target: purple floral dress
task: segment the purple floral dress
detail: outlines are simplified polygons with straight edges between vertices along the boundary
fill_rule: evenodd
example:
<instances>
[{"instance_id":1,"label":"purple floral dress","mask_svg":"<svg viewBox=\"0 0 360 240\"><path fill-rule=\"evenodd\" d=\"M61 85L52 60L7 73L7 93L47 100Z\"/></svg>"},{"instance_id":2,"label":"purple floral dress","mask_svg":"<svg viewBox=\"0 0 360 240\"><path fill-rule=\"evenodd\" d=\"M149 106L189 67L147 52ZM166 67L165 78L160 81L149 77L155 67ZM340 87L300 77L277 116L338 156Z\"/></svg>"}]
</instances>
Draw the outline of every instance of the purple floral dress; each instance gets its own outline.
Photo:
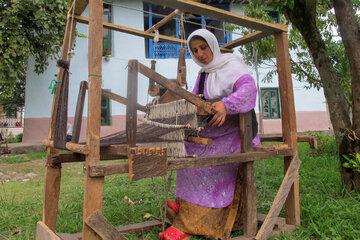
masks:
<instances>
[{"instance_id":1,"label":"purple floral dress","mask_svg":"<svg viewBox=\"0 0 360 240\"><path fill-rule=\"evenodd\" d=\"M244 113L250 111L255 107L257 91L254 80L248 73L240 77L233 86L233 93L222 99L225 105L228 114L225 122L221 127L217 127L206 126L204 130L200 132L200 136L210 138L214 141L212 145L205 145L188 142L185 143L187 154L191 155L204 156L228 154L240 152L241 150L239 131L239 117L238 113ZM175 196L187 201L204 207L221 208L226 207L232 202L233 198L239 164L228 164L230 165L191 169L183 169L177 171L176 186ZM198 94L200 74L199 73L193 93ZM207 76L206 75L204 90L204 98L209 99L206 89ZM260 141L258 134L253 140L253 145L258 145Z\"/></svg>"}]
</instances>

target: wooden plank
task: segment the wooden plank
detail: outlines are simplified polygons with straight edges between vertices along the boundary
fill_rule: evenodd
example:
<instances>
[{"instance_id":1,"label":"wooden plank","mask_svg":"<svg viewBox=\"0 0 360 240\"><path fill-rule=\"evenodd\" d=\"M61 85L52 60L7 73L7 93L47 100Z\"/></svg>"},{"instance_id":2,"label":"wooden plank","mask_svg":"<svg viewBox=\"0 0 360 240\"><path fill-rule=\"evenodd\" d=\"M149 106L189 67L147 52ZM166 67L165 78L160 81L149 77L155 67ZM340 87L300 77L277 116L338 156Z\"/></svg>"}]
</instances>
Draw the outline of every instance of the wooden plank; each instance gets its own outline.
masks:
<instances>
[{"instance_id":1,"label":"wooden plank","mask_svg":"<svg viewBox=\"0 0 360 240\"><path fill-rule=\"evenodd\" d=\"M110 99L126 105L128 100L125 98L109 91L107 90L102 89L102 96L104 96ZM139 110L143 112L146 112L146 107L139 104L136 105L137 110Z\"/></svg>"},{"instance_id":2,"label":"wooden plank","mask_svg":"<svg viewBox=\"0 0 360 240\"><path fill-rule=\"evenodd\" d=\"M252 136L252 125L251 112L246 112L248 113L243 113L239 114L240 123L240 134L241 148L243 153L246 152L251 151L253 146L252 141L253 137Z\"/></svg>"},{"instance_id":3,"label":"wooden plank","mask_svg":"<svg viewBox=\"0 0 360 240\"><path fill-rule=\"evenodd\" d=\"M256 187L253 162L247 162L242 164L241 163L242 188L243 214L243 229L245 237L252 237L256 235L257 229L257 208L256 191ZM240 123L239 121L240 138L242 153L246 153L252 150L252 125L251 112L239 114Z\"/></svg>"},{"instance_id":4,"label":"wooden plank","mask_svg":"<svg viewBox=\"0 0 360 240\"><path fill-rule=\"evenodd\" d=\"M155 220L156 221L151 221L133 224L121 226L117 226L116 228L119 232L124 233L139 233L148 231L155 227L162 226L162 222ZM69 234L63 233L59 233L58 235L60 236L62 240L81 240L81 237L82 233Z\"/></svg>"},{"instance_id":5,"label":"wooden plank","mask_svg":"<svg viewBox=\"0 0 360 240\"><path fill-rule=\"evenodd\" d=\"M79 144L68 142L66 144L66 149L73 152L78 153L85 155L89 154L90 149L88 145Z\"/></svg>"},{"instance_id":6,"label":"wooden plank","mask_svg":"<svg viewBox=\"0 0 360 240\"><path fill-rule=\"evenodd\" d=\"M162 26L166 24L168 22L180 15L183 13L180 10L176 9L171 13L155 24L150 28L144 32L151 33L157 29L158 29Z\"/></svg>"},{"instance_id":7,"label":"wooden plank","mask_svg":"<svg viewBox=\"0 0 360 240\"><path fill-rule=\"evenodd\" d=\"M279 87L281 106L281 114L284 143L289 145L293 149L296 154L297 150L297 136L296 119L294 101L293 88L291 74L290 56L289 52L287 34L285 33L278 33L274 35L275 37L276 54L277 64L277 68L279 83ZM296 179L286 202L286 206L287 224L300 224L300 218L299 187L299 178ZM285 164L284 162L285 171L291 160L290 158L284 158Z\"/></svg>"},{"instance_id":8,"label":"wooden plank","mask_svg":"<svg viewBox=\"0 0 360 240\"><path fill-rule=\"evenodd\" d=\"M42 220L51 230L55 231L56 219L58 209L59 195L61 179L61 168L46 167L45 172L43 215ZM61 52L61 59L65 59L67 58L69 43L72 46L75 36L76 22L67 21L63 41ZM58 105L59 101L61 83L60 81L57 85L56 91L53 98L50 125L49 129L48 140L54 141L55 125ZM59 151L51 147L47 147L47 158L46 162L50 165L54 156L58 155ZM57 78L57 80L61 80L64 72L63 68L59 68Z\"/></svg>"},{"instance_id":9,"label":"wooden plank","mask_svg":"<svg viewBox=\"0 0 360 240\"><path fill-rule=\"evenodd\" d=\"M242 38L236 39L227 43L221 46L224 48L228 48L231 49L239 46L244 45L248 43L253 42L257 40L261 39L270 35L272 34L268 32L259 31L255 31L244 36Z\"/></svg>"},{"instance_id":10,"label":"wooden plank","mask_svg":"<svg viewBox=\"0 0 360 240\"><path fill-rule=\"evenodd\" d=\"M149 77L149 82L148 91L149 95L155 97L153 96L158 96L160 92L159 86L155 85L155 82L150 78ZM156 67L156 62L155 60L151 60L151 68L154 72Z\"/></svg>"},{"instance_id":11,"label":"wooden plank","mask_svg":"<svg viewBox=\"0 0 360 240\"><path fill-rule=\"evenodd\" d=\"M212 139L210 138L205 138L199 137L189 136L186 141L200 144L207 145L212 145Z\"/></svg>"},{"instance_id":12,"label":"wooden plank","mask_svg":"<svg viewBox=\"0 0 360 240\"><path fill-rule=\"evenodd\" d=\"M136 141L137 119L137 114L136 110L138 89L137 90L138 82L138 61L136 60L129 60L128 67L128 72L127 93L127 97L128 101L126 107L126 129L127 143L130 147L134 147L136 145Z\"/></svg>"},{"instance_id":13,"label":"wooden plank","mask_svg":"<svg viewBox=\"0 0 360 240\"><path fill-rule=\"evenodd\" d=\"M128 162L122 162L118 163L98 164L93 165L89 165L89 175L92 177L107 176L116 174L120 174L129 173L129 166Z\"/></svg>"},{"instance_id":14,"label":"wooden plank","mask_svg":"<svg viewBox=\"0 0 360 240\"><path fill-rule=\"evenodd\" d=\"M197 14L203 16L210 17L214 19L226 22L253 29L263 31L274 33L277 32L287 32L287 26L283 24L275 24L249 17L230 12L225 10L214 7L194 1L184 0L147 0L149 2L160 5L164 5L171 8L175 9L179 9L183 11Z\"/></svg>"},{"instance_id":15,"label":"wooden plank","mask_svg":"<svg viewBox=\"0 0 360 240\"><path fill-rule=\"evenodd\" d=\"M60 67L64 70L61 83L60 90L59 98L56 116L54 135L54 147L58 149L66 149L67 132L68 110L68 105L69 83L69 62L65 60L58 60L57 62L57 66Z\"/></svg>"},{"instance_id":16,"label":"wooden plank","mask_svg":"<svg viewBox=\"0 0 360 240\"><path fill-rule=\"evenodd\" d=\"M297 136L297 142L308 142L310 147L310 148L315 149L319 148L318 147L317 141L316 137L310 136ZM270 141L278 142L282 142L283 141L283 137L281 136L263 136L261 137L260 138L261 142Z\"/></svg>"},{"instance_id":17,"label":"wooden plank","mask_svg":"<svg viewBox=\"0 0 360 240\"><path fill-rule=\"evenodd\" d=\"M80 84L80 85L77 102L75 114L73 127L71 143L78 143L79 141L81 129L83 113L83 111L85 99L87 88L87 83L86 81L82 81Z\"/></svg>"},{"instance_id":18,"label":"wooden plank","mask_svg":"<svg viewBox=\"0 0 360 240\"><path fill-rule=\"evenodd\" d=\"M110 155L119 155L121 156L126 155L126 158L129 150L129 146L127 145L109 145L111 146L101 147L101 152L100 150L101 155L105 154Z\"/></svg>"},{"instance_id":19,"label":"wooden plank","mask_svg":"<svg viewBox=\"0 0 360 240\"><path fill-rule=\"evenodd\" d=\"M234 163L240 163L249 162L262 159L272 158L284 156L293 156L293 150L289 148L287 149L283 149L270 151L258 152L236 153L232 154L213 156L200 157L192 158L184 158L168 159L168 170L176 170L188 168L199 168L213 166L217 166Z\"/></svg>"},{"instance_id":20,"label":"wooden plank","mask_svg":"<svg viewBox=\"0 0 360 240\"><path fill-rule=\"evenodd\" d=\"M115 228L120 232L125 233L140 233L142 232L151 230L153 227L162 226L162 222L155 220L156 221L151 221L134 224L132 224L124 226L119 226Z\"/></svg>"},{"instance_id":21,"label":"wooden plank","mask_svg":"<svg viewBox=\"0 0 360 240\"><path fill-rule=\"evenodd\" d=\"M148 33L144 31L131 28L117 25L112 23L104 22L103 23L103 27L111 30L125 33L149 39L153 39L156 35L153 33ZM180 39L173 37L171 37L164 35L159 34L159 41L172 43L181 45L186 45L186 40ZM76 15L78 16L74 16L74 20L75 18L79 23L88 24L89 24L89 18L88 18ZM220 47L221 52L233 52L233 50L231 49Z\"/></svg>"},{"instance_id":22,"label":"wooden plank","mask_svg":"<svg viewBox=\"0 0 360 240\"><path fill-rule=\"evenodd\" d=\"M96 211L101 211L102 207L104 178L102 177L93 178L89 176L89 165L96 164L100 159L100 139L101 95L102 67L103 29L102 25L103 13L103 1L89 0L89 17L88 58L88 107L86 143L89 147L89 153L86 158L84 197L83 212L83 234L82 239L91 240L99 239L97 235L84 221Z\"/></svg>"},{"instance_id":23,"label":"wooden plank","mask_svg":"<svg viewBox=\"0 0 360 240\"><path fill-rule=\"evenodd\" d=\"M255 237L257 230L257 206L256 189L256 185L254 171L254 162L248 162L242 164L242 180L243 192L242 194L244 210L243 221L243 229L245 237Z\"/></svg>"},{"instance_id":24,"label":"wooden plank","mask_svg":"<svg viewBox=\"0 0 360 240\"><path fill-rule=\"evenodd\" d=\"M276 150L283 149L287 149L290 147L286 144L282 144L278 145L259 145L253 148L253 151L259 151Z\"/></svg>"},{"instance_id":25,"label":"wooden plank","mask_svg":"<svg viewBox=\"0 0 360 240\"><path fill-rule=\"evenodd\" d=\"M89 154L89 146L83 144L79 144L68 142L66 144L66 149L73 152L85 155ZM44 140L43 139L42 144L45 146L50 147L54 147L54 141Z\"/></svg>"},{"instance_id":26,"label":"wooden plank","mask_svg":"<svg viewBox=\"0 0 360 240\"><path fill-rule=\"evenodd\" d=\"M44 223L40 221L38 222L37 223L36 236L36 240L63 240L58 236Z\"/></svg>"},{"instance_id":27,"label":"wooden plank","mask_svg":"<svg viewBox=\"0 0 360 240\"><path fill-rule=\"evenodd\" d=\"M84 162L85 160L85 156L81 154L75 153L63 153L53 159L52 164L64 163L79 162ZM127 155L118 155L108 154L104 154L100 156L100 160L113 160L126 159L127 157Z\"/></svg>"},{"instance_id":28,"label":"wooden plank","mask_svg":"<svg viewBox=\"0 0 360 240\"><path fill-rule=\"evenodd\" d=\"M213 156L190 158L184 158L168 159L168 165L167 170L176 170L188 168L197 168L213 166L217 166L235 163L240 163L249 162L257 160L269 158L273 158L285 156L289 156L293 155L292 149L283 149L266 151L262 152L253 152L232 154L226 155ZM90 171L89 175L93 177L100 176L106 176L116 174L121 174L129 172L129 166L127 162L123 162L119 163L103 164L98 164L89 166Z\"/></svg>"},{"instance_id":29,"label":"wooden plank","mask_svg":"<svg viewBox=\"0 0 360 240\"><path fill-rule=\"evenodd\" d=\"M90 227L104 240L123 240L128 239L116 229L102 214L100 211L96 211L87 218L85 222Z\"/></svg>"},{"instance_id":30,"label":"wooden plank","mask_svg":"<svg viewBox=\"0 0 360 240\"><path fill-rule=\"evenodd\" d=\"M128 157L129 167L129 177L131 181L152 177L159 176L165 176L167 172L167 159L166 148L162 147L152 147L148 148L142 147L137 147L135 148L130 148L130 152Z\"/></svg>"},{"instance_id":31,"label":"wooden plank","mask_svg":"<svg viewBox=\"0 0 360 240\"><path fill-rule=\"evenodd\" d=\"M76 2L74 1L71 6L68 12L68 16L71 16L73 11L73 7L75 6L74 14L79 15L81 15L87 6L88 4L88 0L77 0Z\"/></svg>"},{"instance_id":32,"label":"wooden plank","mask_svg":"<svg viewBox=\"0 0 360 240\"><path fill-rule=\"evenodd\" d=\"M256 239L263 240L268 239L274 227L276 220L284 204L294 182L298 175L298 170L300 166L301 162L298 156L294 156L283 180L278 192L277 193L274 200L269 212L266 217L266 218L257 235L256 234Z\"/></svg>"},{"instance_id":33,"label":"wooden plank","mask_svg":"<svg viewBox=\"0 0 360 240\"><path fill-rule=\"evenodd\" d=\"M61 168L54 168L48 165L47 165L45 169L45 184L44 188L45 194L44 193L43 212L42 221L53 231L55 231L56 220L57 216L59 198L60 194L61 172ZM54 152L50 154L48 152L48 156L55 156ZM47 161L50 165L52 163Z\"/></svg>"},{"instance_id":34,"label":"wooden plank","mask_svg":"<svg viewBox=\"0 0 360 240\"><path fill-rule=\"evenodd\" d=\"M186 79L186 64L185 57L186 51L184 47L182 47L180 48L179 49L178 65L177 70L177 81L180 86L183 87L187 84Z\"/></svg>"},{"instance_id":35,"label":"wooden plank","mask_svg":"<svg viewBox=\"0 0 360 240\"><path fill-rule=\"evenodd\" d=\"M174 82L170 81L166 78L140 63L139 64L139 71L144 75L152 79L156 82L172 92L173 93L183 98L197 106L202 108L207 112L210 114L215 114L215 112L212 107L211 104L205 101L191 93L187 91L179 86Z\"/></svg>"}]
</instances>

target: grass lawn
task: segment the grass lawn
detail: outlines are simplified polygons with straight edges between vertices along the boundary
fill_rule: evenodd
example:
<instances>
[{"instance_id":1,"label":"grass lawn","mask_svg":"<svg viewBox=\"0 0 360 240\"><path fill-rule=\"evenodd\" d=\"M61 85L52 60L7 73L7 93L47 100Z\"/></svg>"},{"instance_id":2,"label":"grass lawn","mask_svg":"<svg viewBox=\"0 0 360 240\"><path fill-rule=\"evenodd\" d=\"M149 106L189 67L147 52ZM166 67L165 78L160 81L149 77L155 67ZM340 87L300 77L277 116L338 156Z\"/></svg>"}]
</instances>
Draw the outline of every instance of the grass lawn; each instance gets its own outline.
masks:
<instances>
[{"instance_id":1,"label":"grass lawn","mask_svg":"<svg viewBox=\"0 0 360 240\"><path fill-rule=\"evenodd\" d=\"M300 169L300 197L302 225L294 233L281 236L279 239L360 239L360 194L354 193L346 194L340 180L339 168L334 137L319 137L319 150L309 149L308 143L299 143L299 156L302 162ZM2 157L0 159L0 239L35 239L36 222L41 220L42 216L45 153L34 153L25 155ZM142 180L130 182L126 173L122 175L109 176L105 179L103 203L103 215L115 226L143 222L143 216L147 213L157 216L161 216L160 207L164 202L165 197L165 186L163 178ZM83 172L83 163L63 164L60 200L57 220L56 231L64 233L76 233L82 231L82 212L84 177ZM259 212L266 213L270 206L283 178L283 159L268 159L255 162L255 167L257 171L258 201ZM158 239L158 234L161 230L161 226L149 232L141 234L126 234L127 239ZM173 200L175 184L172 180L169 195ZM131 199L133 205L123 198ZM283 211L280 216L285 216ZM175 172L171 175L175 178ZM234 233L234 237L240 233Z\"/></svg>"}]
</instances>

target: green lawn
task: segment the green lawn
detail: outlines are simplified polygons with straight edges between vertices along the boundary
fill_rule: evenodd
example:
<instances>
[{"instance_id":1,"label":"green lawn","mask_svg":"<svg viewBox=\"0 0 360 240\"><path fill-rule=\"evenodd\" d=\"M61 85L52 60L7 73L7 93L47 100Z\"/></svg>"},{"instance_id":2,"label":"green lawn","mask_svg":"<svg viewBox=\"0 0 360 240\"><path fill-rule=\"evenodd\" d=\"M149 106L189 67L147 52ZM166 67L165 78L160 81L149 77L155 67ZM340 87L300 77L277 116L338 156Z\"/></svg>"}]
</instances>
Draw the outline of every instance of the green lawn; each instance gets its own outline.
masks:
<instances>
[{"instance_id":1,"label":"green lawn","mask_svg":"<svg viewBox=\"0 0 360 240\"><path fill-rule=\"evenodd\" d=\"M353 193L345 194L340 180L339 169L334 137L320 137L319 142L319 150L309 149L308 143L299 143L299 155L302 162L300 169L300 194L302 225L292 235L284 235L279 239L360 239L360 194ZM0 239L35 239L36 222L41 220L43 195L45 153L34 153L25 155L6 157L0 158L0 174L19 173L33 173L37 175L25 180L21 179L0 183ZM128 174L105 177L103 208L104 215L114 226L143 222L143 216L147 213L157 216L161 215L159 205L164 203L165 195L165 187L163 178L153 179L148 179L132 182L128 181ZM83 163L63 164L61 191L56 229L57 232L73 233L82 232L82 210L84 178L83 171ZM259 211L263 213L267 212L283 178L283 159L268 159L263 161L257 161L255 165L257 172L258 200ZM161 226L141 235L127 234L128 239L157 239ZM169 195L172 199L176 181L172 181ZM123 197L129 198L135 204L129 204Z\"/></svg>"}]
</instances>

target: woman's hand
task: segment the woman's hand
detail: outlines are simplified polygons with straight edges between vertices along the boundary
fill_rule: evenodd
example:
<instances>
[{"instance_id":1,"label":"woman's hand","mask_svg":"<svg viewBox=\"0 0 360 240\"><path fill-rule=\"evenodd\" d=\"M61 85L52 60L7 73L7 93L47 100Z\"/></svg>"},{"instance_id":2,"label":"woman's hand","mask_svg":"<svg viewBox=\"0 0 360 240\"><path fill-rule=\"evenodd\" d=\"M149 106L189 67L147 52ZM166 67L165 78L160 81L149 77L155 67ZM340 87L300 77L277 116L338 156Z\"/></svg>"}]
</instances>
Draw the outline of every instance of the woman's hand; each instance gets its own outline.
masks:
<instances>
[{"instance_id":1,"label":"woman's hand","mask_svg":"<svg viewBox=\"0 0 360 240\"><path fill-rule=\"evenodd\" d=\"M211 126L216 126L221 127L225 121L227 113L226 108L223 102L221 101L219 101L212 104L213 107L216 112L216 113L212 118L208 125Z\"/></svg>"}]
</instances>

